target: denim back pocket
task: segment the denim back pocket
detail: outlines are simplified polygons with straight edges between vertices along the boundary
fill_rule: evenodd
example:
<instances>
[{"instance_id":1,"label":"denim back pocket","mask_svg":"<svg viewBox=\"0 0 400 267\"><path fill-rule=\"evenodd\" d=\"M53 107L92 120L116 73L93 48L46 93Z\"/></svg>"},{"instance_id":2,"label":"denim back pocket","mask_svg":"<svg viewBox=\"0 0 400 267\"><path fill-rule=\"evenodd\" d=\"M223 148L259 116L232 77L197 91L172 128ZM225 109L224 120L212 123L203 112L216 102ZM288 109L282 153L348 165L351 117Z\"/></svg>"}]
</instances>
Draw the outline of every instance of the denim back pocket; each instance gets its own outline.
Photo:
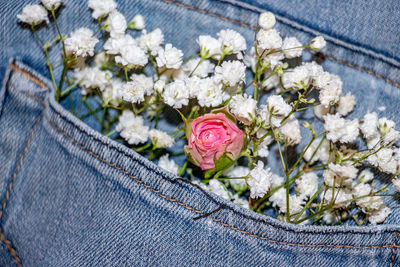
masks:
<instances>
[{"instance_id":1,"label":"denim back pocket","mask_svg":"<svg viewBox=\"0 0 400 267\"><path fill-rule=\"evenodd\" d=\"M185 180L167 173L131 150L101 135L76 118L54 100L54 95L46 89L51 87L48 81L26 65L15 61L11 62L0 93L0 159L2 163L0 183L0 199L2 203L0 227L2 265L21 263L28 266L45 265L57 266L84 265L208 265L215 266L272 265L299 266L366 265L371 266L394 265L398 263L399 211L395 203L390 203L393 213L388 222L382 225L365 227L343 226L332 227L291 225L266 216L260 215L229 203ZM211 7L208 2L184 1L180 2L163 0L146 4L140 3L128 11L134 13L144 6L172 18L174 25L163 30L171 41L179 40L181 47L188 53L195 51L180 34L185 33L191 41L200 33L216 32L221 28L235 28L249 39L257 17L256 11L217 1ZM396 85L368 72L362 66L354 67L356 63L343 64L331 56L323 63L326 69L341 76L346 87L357 95L359 103L370 103L358 107L352 116L357 116L387 103L386 113L395 118L396 108L388 102L399 95ZM311 34L281 23L281 31L307 39ZM145 14L150 26L157 25L150 12ZM195 22L196 32L184 27L189 20ZM376 101L377 95L382 101Z\"/></svg>"}]
</instances>

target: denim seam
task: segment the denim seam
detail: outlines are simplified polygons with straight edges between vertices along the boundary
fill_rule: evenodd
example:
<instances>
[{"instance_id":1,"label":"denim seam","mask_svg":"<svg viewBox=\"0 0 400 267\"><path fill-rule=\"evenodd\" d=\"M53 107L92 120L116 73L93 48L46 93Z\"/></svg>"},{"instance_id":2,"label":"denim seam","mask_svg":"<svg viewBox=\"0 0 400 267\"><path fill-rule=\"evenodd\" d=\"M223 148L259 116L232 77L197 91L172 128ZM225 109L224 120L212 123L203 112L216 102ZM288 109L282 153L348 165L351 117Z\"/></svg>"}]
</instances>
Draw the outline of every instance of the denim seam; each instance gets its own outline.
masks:
<instances>
[{"instance_id":1,"label":"denim seam","mask_svg":"<svg viewBox=\"0 0 400 267\"><path fill-rule=\"evenodd\" d=\"M8 189L5 196L5 200L3 201L2 208L0 211L0 223L1 221L12 191L13 185L20 170L22 165L23 160L28 150L30 144L38 125L41 120L42 114L44 113L41 113L36 120L30 132L30 134L26 142L23 150L19 158L19 160L16 168L12 176L12 178L8 185ZM12 245L10 241L6 239L6 238L0 229L0 238L10 252L12 256L15 260L18 266L22 266L21 263L20 259Z\"/></svg>"},{"instance_id":2,"label":"denim seam","mask_svg":"<svg viewBox=\"0 0 400 267\"><path fill-rule=\"evenodd\" d=\"M26 72L19 68L15 65L11 63L9 65L11 69L17 72L22 74L28 78L30 80L42 88L46 88L46 85L37 78L30 74L31 73Z\"/></svg>"},{"instance_id":3,"label":"denim seam","mask_svg":"<svg viewBox=\"0 0 400 267\"><path fill-rule=\"evenodd\" d=\"M163 198L182 206L189 210L193 211L199 214L206 214L206 213L193 208L177 200L162 194L160 191L153 188L137 178L124 169L104 159L92 151L88 149L69 136L56 125L46 116L44 116L48 123L52 127L63 136L87 153L105 163L111 167L116 169L120 171L137 182L137 183L141 184L146 188L157 194ZM233 230L246 234L252 237L257 238L278 244L305 247L327 247L350 248L363 249L386 248L396 248L400 247L400 245L395 244L389 245L363 246L344 245L330 244L315 244L317 245L309 244L293 243L289 242L274 240L245 231L238 228L225 223L221 220L216 218L212 218L212 220L219 223L223 226L228 227ZM37 96L36 98L32 98L37 101L42 105L46 106L43 100L38 101ZM20 73L24 75L30 74L22 70L21 69ZM22 92L29 97L32 97L32 95L26 92ZM395 231L387 231L392 233L399 234ZM291 231L286 229L282 229L286 231ZM270 225L274 227L274 225Z\"/></svg>"},{"instance_id":4,"label":"denim seam","mask_svg":"<svg viewBox=\"0 0 400 267\"><path fill-rule=\"evenodd\" d=\"M172 4L181 7L185 8L205 14L211 16L219 18L225 21L240 25L244 27L249 28L256 31L256 27L250 25L244 22L236 20L231 19L215 13L196 7L186 4L178 2L176 2L172 0L160 0L168 4ZM329 55L325 55L325 57L337 63L351 67L375 76L376 77L385 81L395 86L400 88L400 83L399 83L371 70L366 69L362 67L349 62L344 61L339 59L337 59ZM317 52L314 51L310 49L305 49L309 52L315 55Z\"/></svg>"},{"instance_id":5,"label":"denim seam","mask_svg":"<svg viewBox=\"0 0 400 267\"><path fill-rule=\"evenodd\" d=\"M391 261L389 265L389 267L392 267L394 262L395 256L395 250L396 246L395 248L396 243L400 236L400 233L397 233L394 241L393 246L392 252Z\"/></svg>"},{"instance_id":6,"label":"denim seam","mask_svg":"<svg viewBox=\"0 0 400 267\"><path fill-rule=\"evenodd\" d=\"M389 57L383 53L379 51L369 48L364 47L360 45L347 41L343 41L331 35L316 29L306 23L299 22L294 19L290 19L278 14L275 14L277 21L290 27L303 32L314 35L324 35L326 40L334 44L342 47L349 50L352 50L377 59L393 66L399 69L400 64L398 60ZM256 6L252 4L244 3L239 2L235 0L219 0L236 7L259 13L266 11L265 9Z\"/></svg>"}]
</instances>

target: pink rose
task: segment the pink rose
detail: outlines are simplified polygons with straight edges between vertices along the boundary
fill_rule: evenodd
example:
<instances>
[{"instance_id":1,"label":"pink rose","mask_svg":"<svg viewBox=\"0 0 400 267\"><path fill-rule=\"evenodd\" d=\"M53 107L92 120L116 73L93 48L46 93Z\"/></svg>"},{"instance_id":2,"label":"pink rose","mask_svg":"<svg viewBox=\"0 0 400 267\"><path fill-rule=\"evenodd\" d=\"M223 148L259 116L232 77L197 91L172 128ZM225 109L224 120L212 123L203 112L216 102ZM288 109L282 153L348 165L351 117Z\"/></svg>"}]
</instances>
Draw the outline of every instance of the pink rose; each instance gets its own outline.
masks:
<instances>
[{"instance_id":1,"label":"pink rose","mask_svg":"<svg viewBox=\"0 0 400 267\"><path fill-rule=\"evenodd\" d=\"M229 159L233 160L238 157L242 149L244 141L244 134L232 120L228 119L224 113L211 114L210 113L193 120L191 124L191 131L188 137L188 144L185 148L185 151L191 161L203 170L210 170L216 167L214 159L218 160L224 153Z\"/></svg>"}]
</instances>

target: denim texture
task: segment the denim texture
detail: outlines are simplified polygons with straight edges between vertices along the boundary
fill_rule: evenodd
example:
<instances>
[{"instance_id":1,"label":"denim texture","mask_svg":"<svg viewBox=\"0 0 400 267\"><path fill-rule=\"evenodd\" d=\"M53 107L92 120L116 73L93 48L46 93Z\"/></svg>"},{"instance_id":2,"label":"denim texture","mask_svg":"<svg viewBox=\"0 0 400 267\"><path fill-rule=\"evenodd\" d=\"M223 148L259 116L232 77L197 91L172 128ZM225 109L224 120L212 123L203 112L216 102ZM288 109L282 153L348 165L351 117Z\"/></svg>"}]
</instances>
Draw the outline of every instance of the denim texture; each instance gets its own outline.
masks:
<instances>
[{"instance_id":1,"label":"denim texture","mask_svg":"<svg viewBox=\"0 0 400 267\"><path fill-rule=\"evenodd\" d=\"M0 93L0 200L2 206L0 216L0 266L11 266L21 262L24 266L189 266L193 265L210 266L351 266L399 266L400 230L400 213L397 200L390 203L393 213L383 225L362 227L348 226L294 226L238 207L202 190L186 180L170 175L133 151L97 132L91 119L80 121L66 110L68 103L57 104L48 81L44 58L29 30L20 28L15 17L27 3L22 1L0 3L2 29L1 34L2 43L0 73L3 83ZM200 34L214 34L223 28L232 28L251 40L258 12L269 6L273 12L273 1L262 2L166 0L134 1L118 1L120 11L129 18L138 13L144 15L149 31L159 26L163 31L167 42L171 42L188 54L194 53L198 49L194 40ZM328 39L327 56L323 64L325 69L341 76L345 90L356 94L358 106L350 117L358 117L383 105L387 108L384 114L398 123L399 69L381 58L391 57L389 44L382 49L373 43L375 52L383 57L374 57L364 52L371 48L363 44L369 39L363 39L358 43L343 41L360 49L355 50ZM283 35L294 35L304 42L312 38L315 24L326 27L324 18L309 17L313 22L301 24L301 13L292 10L293 15L278 20L278 28ZM80 26L92 25L86 1L65 1L67 7L60 13L60 23L64 33ZM50 34L55 37L55 30L50 27L39 32L45 41ZM380 39L376 32L370 31L369 38ZM55 48L51 55L53 62L59 55ZM20 60L7 63L10 57L16 57ZM307 52L304 57L310 60L313 55ZM307 12L318 12L317 5ZM377 10L367 9L373 16Z\"/></svg>"}]
</instances>

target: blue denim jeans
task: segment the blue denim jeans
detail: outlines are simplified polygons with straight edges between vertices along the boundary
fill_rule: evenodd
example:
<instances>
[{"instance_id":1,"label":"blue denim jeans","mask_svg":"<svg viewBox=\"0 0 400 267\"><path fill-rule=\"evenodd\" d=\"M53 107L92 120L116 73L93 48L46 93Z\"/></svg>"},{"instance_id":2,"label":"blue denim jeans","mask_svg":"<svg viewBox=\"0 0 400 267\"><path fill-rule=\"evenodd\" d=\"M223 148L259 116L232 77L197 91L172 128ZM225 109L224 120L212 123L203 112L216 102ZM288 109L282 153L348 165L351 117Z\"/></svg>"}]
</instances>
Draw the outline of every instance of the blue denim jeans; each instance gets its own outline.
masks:
<instances>
[{"instance_id":1,"label":"blue denim jeans","mask_svg":"<svg viewBox=\"0 0 400 267\"><path fill-rule=\"evenodd\" d=\"M128 148L98 133L94 122L89 118L82 122L67 111L69 102L56 103L49 81L43 55L29 30L20 28L15 17L27 3L21 0L1 4L2 40L0 75L4 79L0 94L0 235L0 266L12 266L19 264L30 266L126 266L249 266L398 266L400 262L400 211L397 200L388 204L393 212L385 224L376 226L303 226L284 223L239 207L203 190L186 180L169 174ZM231 28L243 34L250 43L259 12L266 9L274 11L278 16L278 27L283 35L294 35L304 42L320 32L329 40L323 65L326 70L341 76L346 90L356 94L358 106L351 116L358 117L381 106L386 106L385 115L399 123L398 111L400 79L398 51L400 47L397 33L384 31L390 25L378 19L392 12L400 12L400 3L393 1L345 4L341 3L319 5L310 0L290 4L286 1L227 1L164 0L130 1L118 1L118 9L128 17L141 13L145 17L148 30L161 27L168 41L190 54L197 50L195 39L200 34L215 33L224 28ZM67 7L60 12L60 23L64 33L78 27L92 24L86 1L64 1ZM54 29L50 27L38 32L46 40L55 35ZM59 55L54 50L52 56L53 63ZM307 53L304 58L311 59L314 55ZM10 56L18 59L9 61Z\"/></svg>"}]
</instances>

